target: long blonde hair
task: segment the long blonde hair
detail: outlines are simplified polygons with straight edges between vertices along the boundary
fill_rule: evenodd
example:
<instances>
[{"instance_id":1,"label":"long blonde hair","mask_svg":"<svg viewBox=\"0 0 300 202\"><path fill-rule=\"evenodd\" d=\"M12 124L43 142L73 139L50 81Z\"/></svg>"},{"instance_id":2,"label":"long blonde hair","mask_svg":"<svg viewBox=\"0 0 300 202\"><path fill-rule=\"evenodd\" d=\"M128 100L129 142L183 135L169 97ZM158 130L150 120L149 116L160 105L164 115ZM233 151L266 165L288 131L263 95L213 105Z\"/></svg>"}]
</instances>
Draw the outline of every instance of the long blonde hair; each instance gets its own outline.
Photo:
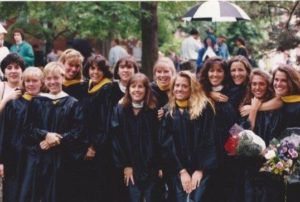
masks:
<instances>
[{"instance_id":1,"label":"long blonde hair","mask_svg":"<svg viewBox=\"0 0 300 202\"><path fill-rule=\"evenodd\" d=\"M174 81L173 81L169 98L168 107L169 113L170 113L172 117L176 107L176 100L174 95L173 92L176 80L180 77L183 77L188 79L190 85L191 93L188 101L188 105L190 118L192 120L196 119L200 116L202 115L203 110L206 106L209 103L214 110L214 106L206 95L202 88L202 87L197 80L195 75L188 71L180 71L175 77Z\"/></svg>"}]
</instances>

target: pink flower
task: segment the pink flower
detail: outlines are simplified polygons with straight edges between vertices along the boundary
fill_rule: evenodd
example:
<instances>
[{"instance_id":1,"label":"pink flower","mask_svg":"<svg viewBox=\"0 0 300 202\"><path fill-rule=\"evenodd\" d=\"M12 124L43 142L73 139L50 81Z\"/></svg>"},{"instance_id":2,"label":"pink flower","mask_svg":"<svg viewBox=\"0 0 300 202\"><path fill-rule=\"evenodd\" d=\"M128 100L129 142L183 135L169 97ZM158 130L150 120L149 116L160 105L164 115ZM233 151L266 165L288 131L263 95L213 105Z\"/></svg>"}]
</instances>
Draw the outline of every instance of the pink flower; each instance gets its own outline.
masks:
<instances>
[{"instance_id":1,"label":"pink flower","mask_svg":"<svg viewBox=\"0 0 300 202\"><path fill-rule=\"evenodd\" d=\"M279 169L283 169L283 164L280 160L276 165L276 168Z\"/></svg>"}]
</instances>

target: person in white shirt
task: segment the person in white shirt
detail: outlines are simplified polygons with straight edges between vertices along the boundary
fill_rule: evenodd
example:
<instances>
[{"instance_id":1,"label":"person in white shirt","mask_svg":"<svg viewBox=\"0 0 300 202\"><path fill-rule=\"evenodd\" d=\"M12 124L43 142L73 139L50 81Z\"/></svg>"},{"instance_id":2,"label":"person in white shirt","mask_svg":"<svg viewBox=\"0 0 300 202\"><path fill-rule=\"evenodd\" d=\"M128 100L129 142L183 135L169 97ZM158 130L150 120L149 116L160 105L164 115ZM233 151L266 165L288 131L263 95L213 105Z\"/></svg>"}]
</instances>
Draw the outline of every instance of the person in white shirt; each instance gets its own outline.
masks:
<instances>
[{"instance_id":1,"label":"person in white shirt","mask_svg":"<svg viewBox=\"0 0 300 202\"><path fill-rule=\"evenodd\" d=\"M182 41L181 48L181 57L184 62L189 62L192 66L192 71L195 71L196 67L196 61L198 56L198 52L200 48L202 48L203 45L201 43L199 39L200 37L199 33L196 29L192 29L190 32L190 36L186 38Z\"/></svg>"},{"instance_id":2,"label":"person in white shirt","mask_svg":"<svg viewBox=\"0 0 300 202\"><path fill-rule=\"evenodd\" d=\"M9 49L5 46L4 45L4 41L5 35L7 32L4 27L0 24L0 64L4 57L6 57L9 53ZM0 71L0 80L2 80L3 76L3 74L1 70Z\"/></svg>"},{"instance_id":3,"label":"person in white shirt","mask_svg":"<svg viewBox=\"0 0 300 202\"><path fill-rule=\"evenodd\" d=\"M115 39L111 42L111 46L112 46L109 52L109 62L112 68L115 64L116 64L118 60L126 56L128 56L128 54L127 50L123 48L120 44L120 43L119 39Z\"/></svg>"}]
</instances>

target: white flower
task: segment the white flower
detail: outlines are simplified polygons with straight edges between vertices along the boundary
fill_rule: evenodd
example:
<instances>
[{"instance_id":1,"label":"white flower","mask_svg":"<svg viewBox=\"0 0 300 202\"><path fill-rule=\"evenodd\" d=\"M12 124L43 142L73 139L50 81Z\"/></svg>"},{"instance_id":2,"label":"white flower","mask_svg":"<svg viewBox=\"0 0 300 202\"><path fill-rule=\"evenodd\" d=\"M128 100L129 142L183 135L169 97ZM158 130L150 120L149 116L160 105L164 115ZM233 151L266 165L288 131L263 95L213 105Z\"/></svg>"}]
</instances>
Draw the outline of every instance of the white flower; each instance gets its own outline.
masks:
<instances>
[{"instance_id":1,"label":"white flower","mask_svg":"<svg viewBox=\"0 0 300 202\"><path fill-rule=\"evenodd\" d=\"M241 137L245 135L250 139L251 139L253 143L259 145L261 147L261 151L262 150L266 149L266 145L263 139L254 133L253 131L249 130L244 130L240 132L239 135Z\"/></svg>"},{"instance_id":2,"label":"white flower","mask_svg":"<svg viewBox=\"0 0 300 202\"><path fill-rule=\"evenodd\" d=\"M277 155L276 154L274 150L267 150L267 151L264 156L266 160L267 159L268 160L273 158Z\"/></svg>"}]
</instances>

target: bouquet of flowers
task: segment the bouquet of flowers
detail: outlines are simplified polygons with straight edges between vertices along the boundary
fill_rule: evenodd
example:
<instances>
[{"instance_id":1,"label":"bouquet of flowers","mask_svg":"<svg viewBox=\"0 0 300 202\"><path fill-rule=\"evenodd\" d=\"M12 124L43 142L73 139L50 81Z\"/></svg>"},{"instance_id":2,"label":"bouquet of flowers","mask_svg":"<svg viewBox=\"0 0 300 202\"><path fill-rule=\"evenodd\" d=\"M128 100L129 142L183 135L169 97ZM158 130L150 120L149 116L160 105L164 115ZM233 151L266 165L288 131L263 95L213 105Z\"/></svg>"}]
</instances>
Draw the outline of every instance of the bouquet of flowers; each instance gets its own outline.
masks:
<instances>
[{"instance_id":1,"label":"bouquet of flowers","mask_svg":"<svg viewBox=\"0 0 300 202\"><path fill-rule=\"evenodd\" d=\"M260 169L261 172L267 172L278 176L287 177L287 181L300 181L300 171L299 167L300 163L300 158L299 154L300 150L300 132L298 136L298 134L293 133L288 136L280 140L274 138L270 143L270 144L266 149L264 153L264 157L266 161Z\"/></svg>"},{"instance_id":2,"label":"bouquet of flowers","mask_svg":"<svg viewBox=\"0 0 300 202\"><path fill-rule=\"evenodd\" d=\"M230 135L226 142L224 146L227 153L232 156L238 156L253 157L260 156L265 149L266 147L265 143L262 138L261 138L255 134L254 133L253 131L249 130L245 130L241 127L239 125L235 124L230 130Z\"/></svg>"}]
</instances>

